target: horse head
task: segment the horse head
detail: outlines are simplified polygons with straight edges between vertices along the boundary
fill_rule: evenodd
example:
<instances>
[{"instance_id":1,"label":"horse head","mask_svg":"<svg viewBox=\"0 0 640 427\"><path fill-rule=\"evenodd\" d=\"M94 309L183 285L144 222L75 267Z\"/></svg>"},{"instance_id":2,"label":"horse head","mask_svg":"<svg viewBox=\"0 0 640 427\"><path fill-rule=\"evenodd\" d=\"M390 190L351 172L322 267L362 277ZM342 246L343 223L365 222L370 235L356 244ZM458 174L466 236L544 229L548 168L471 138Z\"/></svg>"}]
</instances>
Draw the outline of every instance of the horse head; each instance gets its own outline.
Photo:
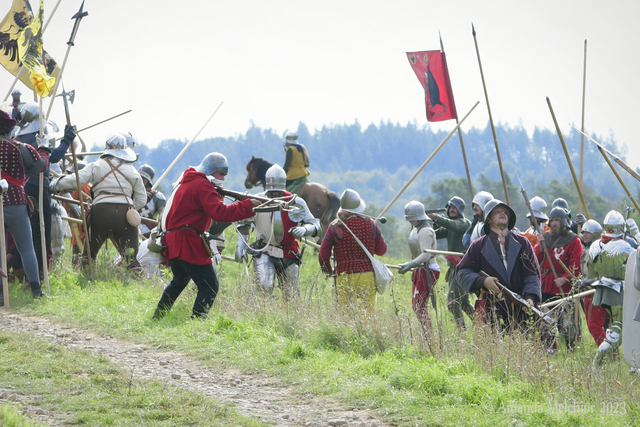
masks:
<instances>
[{"instance_id":1,"label":"horse head","mask_svg":"<svg viewBox=\"0 0 640 427\"><path fill-rule=\"evenodd\" d=\"M248 190L258 185L265 187L265 176L266 170L265 165L272 165L267 161L263 157L259 158L252 156L251 160L246 164L245 170L247 173L247 177L245 181L245 186Z\"/></svg>"}]
</instances>

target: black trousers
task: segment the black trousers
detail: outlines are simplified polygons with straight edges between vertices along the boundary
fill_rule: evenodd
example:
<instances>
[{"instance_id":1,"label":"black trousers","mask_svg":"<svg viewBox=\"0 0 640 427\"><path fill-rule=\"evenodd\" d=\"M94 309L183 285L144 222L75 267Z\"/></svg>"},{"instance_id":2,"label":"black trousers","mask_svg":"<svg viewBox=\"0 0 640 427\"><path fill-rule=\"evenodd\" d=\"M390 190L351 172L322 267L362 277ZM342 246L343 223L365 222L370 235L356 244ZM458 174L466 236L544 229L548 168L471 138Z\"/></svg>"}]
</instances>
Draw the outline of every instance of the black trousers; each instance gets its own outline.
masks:
<instances>
[{"instance_id":1,"label":"black trousers","mask_svg":"<svg viewBox=\"0 0 640 427\"><path fill-rule=\"evenodd\" d=\"M170 260L170 264L173 274L173 279L170 284L166 287L158 304L157 313L164 313L169 311L179 296L188 284L191 278L197 286L198 290L193 307L193 317L206 317L206 316L216 297L219 289L219 283L214 269L213 264L201 265L195 265L176 258Z\"/></svg>"}]
</instances>

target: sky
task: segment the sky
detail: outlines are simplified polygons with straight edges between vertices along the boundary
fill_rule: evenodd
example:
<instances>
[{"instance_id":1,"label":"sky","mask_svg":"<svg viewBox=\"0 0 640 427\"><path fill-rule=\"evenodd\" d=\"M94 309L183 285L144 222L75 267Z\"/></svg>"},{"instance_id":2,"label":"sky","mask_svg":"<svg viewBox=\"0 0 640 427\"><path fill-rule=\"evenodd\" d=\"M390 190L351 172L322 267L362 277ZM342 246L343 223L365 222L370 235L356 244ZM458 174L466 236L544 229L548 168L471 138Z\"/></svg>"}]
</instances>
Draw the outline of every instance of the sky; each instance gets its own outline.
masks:
<instances>
[{"instance_id":1,"label":"sky","mask_svg":"<svg viewBox=\"0 0 640 427\"><path fill-rule=\"evenodd\" d=\"M442 36L459 117L463 117L477 101L482 101L461 127L485 127L489 119L472 31L474 24L493 119L496 125L523 126L531 133L535 127L555 129L545 97L549 97L563 134L570 131L569 122L581 126L585 45L587 40L585 130L603 140L611 137L627 146L629 164L640 167L640 147L635 141L640 89L637 78L640 67L640 2L629 0L606 2L592 0L481 1L340 0L310 1L237 0L231 1L193 0L189 2L170 1L86 0L84 8L90 14L82 20L73 48L67 44L81 0L62 0L44 34L44 47L61 65L68 51L63 80L66 90L75 90L75 101L70 107L71 119L80 129L130 109L131 113L80 134L89 145L102 144L112 132L127 131L152 148L167 138L192 139L221 102L225 103L196 139L243 134L253 124L283 133L304 122L312 132L325 126L358 122L364 127L383 122L427 124L422 87L408 63L405 52L440 49L438 33ZM0 96L4 97L14 80L10 74L0 68ZM51 118L61 124L66 120L60 97L55 100ZM453 120L430 124L434 129L451 130L456 124ZM45 0L45 22L49 17L58 0ZM33 99L24 86L18 82L24 100ZM211 149L224 152L224 146Z\"/></svg>"}]
</instances>

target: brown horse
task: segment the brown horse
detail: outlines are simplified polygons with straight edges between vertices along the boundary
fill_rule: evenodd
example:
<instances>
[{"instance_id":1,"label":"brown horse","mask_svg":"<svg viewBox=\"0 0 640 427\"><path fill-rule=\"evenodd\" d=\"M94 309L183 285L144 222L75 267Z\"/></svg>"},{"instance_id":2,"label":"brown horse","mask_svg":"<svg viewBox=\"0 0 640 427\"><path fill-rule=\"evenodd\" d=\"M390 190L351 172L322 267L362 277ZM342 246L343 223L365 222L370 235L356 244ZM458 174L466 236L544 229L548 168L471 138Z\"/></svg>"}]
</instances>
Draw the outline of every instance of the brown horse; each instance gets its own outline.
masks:
<instances>
[{"instance_id":1,"label":"brown horse","mask_svg":"<svg viewBox=\"0 0 640 427\"><path fill-rule=\"evenodd\" d=\"M318 236L322 239L330 223L335 218L340 206L340 200L336 193L328 189L325 185L312 182L306 182L301 188L299 195L306 203L314 217L319 218L321 223L323 236ZM266 189L265 177L267 169L274 164L264 159L264 157L258 158L253 156L246 166L247 177L245 181L245 187L249 189L259 185Z\"/></svg>"}]
</instances>

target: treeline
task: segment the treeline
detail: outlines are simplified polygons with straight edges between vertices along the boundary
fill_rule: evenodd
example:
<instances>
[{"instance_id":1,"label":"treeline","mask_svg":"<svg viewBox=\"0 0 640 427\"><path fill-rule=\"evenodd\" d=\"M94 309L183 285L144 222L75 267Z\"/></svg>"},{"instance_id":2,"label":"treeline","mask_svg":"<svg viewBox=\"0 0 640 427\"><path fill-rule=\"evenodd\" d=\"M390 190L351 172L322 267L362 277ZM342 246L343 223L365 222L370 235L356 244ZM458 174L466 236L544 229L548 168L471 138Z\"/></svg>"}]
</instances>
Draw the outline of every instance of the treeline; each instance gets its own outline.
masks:
<instances>
[{"instance_id":1,"label":"treeline","mask_svg":"<svg viewBox=\"0 0 640 427\"><path fill-rule=\"evenodd\" d=\"M448 132L432 130L429 125L419 126L413 122L403 125L384 122L364 128L357 122L349 125L325 126L311 133L304 123L298 124L299 141L307 147L310 159L311 180L323 183L338 194L347 188L356 189L371 207L368 212L376 214L382 210L446 136ZM511 205L519 216L518 227L526 228L526 209L520 191L517 175L524 185L530 198L537 194L549 202L558 197L565 197L576 214L578 206L578 197L565 156L556 131L536 128L531 136L523 128L498 125L496 130L506 176ZM407 226L403 219L403 206L411 200L422 200L428 208L442 207L451 196L460 195L467 203L466 215L471 216L470 198L458 135L454 135L394 205L386 216L397 216L399 221L390 221L384 228L386 237L406 244ZM244 190L245 166L252 156L264 156L268 161L284 163L283 135L272 130L252 126L243 134L226 138L211 138L195 142L168 175L160 187L166 192L184 169L190 165L197 165L206 154L213 151L222 152L229 160L230 172L226 180L226 188ZM594 144L585 140L584 191L591 216L600 222L611 208L623 209L626 195ZM488 190L496 197L506 201L500 175L491 128L488 124L484 129L473 128L462 132L470 169L474 191ZM184 147L186 140L164 140L155 148L142 145L138 164L151 163L159 177ZM580 133L573 131L563 135L575 169L579 174ZM596 139L624 159L627 153L626 146L617 143L611 136L605 138L595 135ZM638 193L638 185L621 172L634 195Z\"/></svg>"}]
</instances>

